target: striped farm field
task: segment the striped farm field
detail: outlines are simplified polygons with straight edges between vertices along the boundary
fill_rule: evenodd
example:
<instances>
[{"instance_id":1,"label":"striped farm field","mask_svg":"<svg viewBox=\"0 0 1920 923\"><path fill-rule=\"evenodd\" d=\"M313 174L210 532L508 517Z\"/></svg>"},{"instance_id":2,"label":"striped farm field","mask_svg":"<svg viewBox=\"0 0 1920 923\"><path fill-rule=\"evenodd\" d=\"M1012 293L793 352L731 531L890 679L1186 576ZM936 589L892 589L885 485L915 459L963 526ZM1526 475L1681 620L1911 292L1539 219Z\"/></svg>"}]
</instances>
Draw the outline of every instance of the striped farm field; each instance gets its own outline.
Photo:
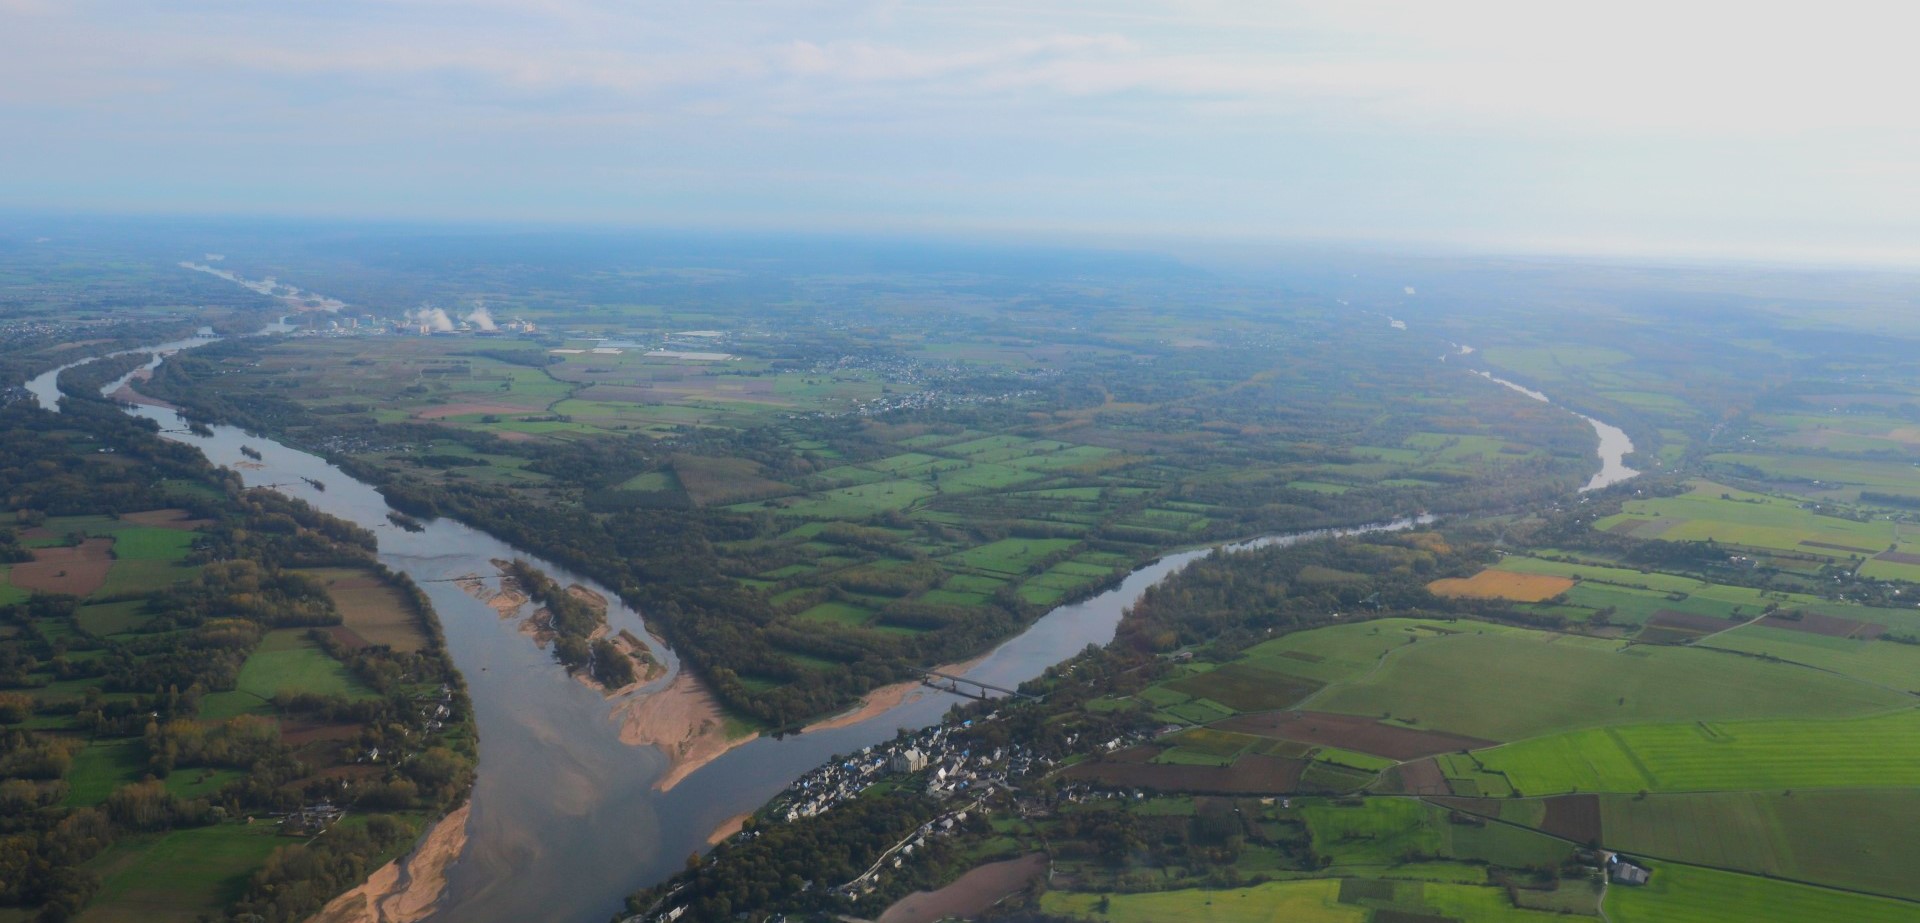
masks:
<instances>
[{"instance_id":1,"label":"striped farm field","mask_svg":"<svg viewBox=\"0 0 1920 923\"><path fill-rule=\"evenodd\" d=\"M1446 578L1429 583L1427 589L1436 595L1450 597L1494 598L1523 602L1540 602L1565 592L1574 587L1574 580L1564 577L1547 575L1518 573L1497 568L1489 568L1469 578Z\"/></svg>"},{"instance_id":2,"label":"striped farm field","mask_svg":"<svg viewBox=\"0 0 1920 923\"><path fill-rule=\"evenodd\" d=\"M1476 756L1489 771L1504 773L1514 788L1530 796L1569 792L1684 792L1827 788L1920 786L1920 710L1908 708L1891 714L1844 720L1777 720L1652 724L1593 729L1553 735L1476 752Z\"/></svg>"},{"instance_id":3,"label":"striped farm field","mask_svg":"<svg viewBox=\"0 0 1920 923\"><path fill-rule=\"evenodd\" d=\"M1666 862L1656 866L1650 882L1642 887L1610 887L1605 903L1608 919L1615 923L1752 923L1756 921L1846 921L1850 923L1904 923L1920 918L1920 904Z\"/></svg>"},{"instance_id":4,"label":"striped farm field","mask_svg":"<svg viewBox=\"0 0 1920 923\"><path fill-rule=\"evenodd\" d=\"M1390 716L1391 723L1497 741L1517 741L1576 728L1677 721L1776 718L1840 718L1878 714L1907 704L1909 697L1883 687L1798 666L1696 648L1623 645L1619 641L1532 630L1474 625L1471 630L1400 644L1373 669L1344 682L1333 682L1302 706L1315 710L1373 717Z\"/></svg>"},{"instance_id":5,"label":"striped farm field","mask_svg":"<svg viewBox=\"0 0 1920 923\"><path fill-rule=\"evenodd\" d=\"M1848 789L1635 795L1611 794L1598 796L1606 846L1633 854L1909 899L1920 899L1920 879L1912 874L1912 832L1909 819L1920 814L1920 789Z\"/></svg>"}]
</instances>

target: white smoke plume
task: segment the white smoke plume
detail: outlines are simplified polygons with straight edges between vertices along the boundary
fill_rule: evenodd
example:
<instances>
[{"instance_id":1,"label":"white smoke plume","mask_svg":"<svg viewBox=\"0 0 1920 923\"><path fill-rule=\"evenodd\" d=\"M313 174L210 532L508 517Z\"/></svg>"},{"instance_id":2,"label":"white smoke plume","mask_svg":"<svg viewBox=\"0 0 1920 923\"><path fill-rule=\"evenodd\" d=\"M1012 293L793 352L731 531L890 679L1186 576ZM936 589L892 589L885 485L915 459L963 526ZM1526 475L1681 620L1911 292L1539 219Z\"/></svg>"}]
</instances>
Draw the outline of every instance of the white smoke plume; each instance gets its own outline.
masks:
<instances>
[{"instance_id":1,"label":"white smoke plume","mask_svg":"<svg viewBox=\"0 0 1920 923\"><path fill-rule=\"evenodd\" d=\"M483 331L493 331L499 329L485 305L481 304L476 306L472 312L466 315L462 319L476 328Z\"/></svg>"},{"instance_id":2,"label":"white smoke plume","mask_svg":"<svg viewBox=\"0 0 1920 923\"><path fill-rule=\"evenodd\" d=\"M406 314L407 320L410 325L427 327L430 332L445 332L454 330L454 323L447 313L442 309L435 307L422 307Z\"/></svg>"}]
</instances>

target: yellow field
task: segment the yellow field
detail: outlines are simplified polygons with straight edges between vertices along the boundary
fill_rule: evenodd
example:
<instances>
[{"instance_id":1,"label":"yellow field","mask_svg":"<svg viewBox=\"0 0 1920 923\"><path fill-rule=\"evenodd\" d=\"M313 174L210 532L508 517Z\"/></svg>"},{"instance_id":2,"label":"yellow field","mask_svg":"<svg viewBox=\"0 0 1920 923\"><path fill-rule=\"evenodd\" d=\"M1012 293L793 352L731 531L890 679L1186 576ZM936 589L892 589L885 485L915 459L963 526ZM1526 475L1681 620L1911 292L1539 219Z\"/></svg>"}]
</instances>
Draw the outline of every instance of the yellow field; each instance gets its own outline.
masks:
<instances>
[{"instance_id":1,"label":"yellow field","mask_svg":"<svg viewBox=\"0 0 1920 923\"><path fill-rule=\"evenodd\" d=\"M1451 578L1432 581L1426 588L1435 595L1453 597L1496 598L1521 602L1538 602L1546 600L1572 589L1576 582L1569 578L1549 575L1525 574L1490 568L1468 578Z\"/></svg>"}]
</instances>

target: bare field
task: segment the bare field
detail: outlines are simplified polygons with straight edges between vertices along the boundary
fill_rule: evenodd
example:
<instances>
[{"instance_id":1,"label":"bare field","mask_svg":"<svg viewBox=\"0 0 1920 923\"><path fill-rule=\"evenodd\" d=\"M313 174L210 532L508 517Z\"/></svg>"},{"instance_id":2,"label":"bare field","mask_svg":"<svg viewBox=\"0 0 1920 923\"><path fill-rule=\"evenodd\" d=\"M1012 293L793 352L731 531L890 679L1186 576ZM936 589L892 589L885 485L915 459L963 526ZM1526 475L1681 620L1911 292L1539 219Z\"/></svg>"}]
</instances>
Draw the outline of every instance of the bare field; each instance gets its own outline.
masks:
<instances>
[{"instance_id":1,"label":"bare field","mask_svg":"<svg viewBox=\"0 0 1920 923\"><path fill-rule=\"evenodd\" d=\"M1113 787L1142 788L1160 791L1217 794L1283 794L1298 791L1307 763L1301 760L1266 756L1244 756L1227 767L1148 763L1126 759L1091 762L1071 766L1062 773L1064 777Z\"/></svg>"},{"instance_id":2,"label":"bare field","mask_svg":"<svg viewBox=\"0 0 1920 923\"><path fill-rule=\"evenodd\" d=\"M1304 711L1288 711L1235 717L1212 724L1213 728L1354 750L1398 760L1409 760L1436 754L1490 746L1494 741L1465 736L1385 724L1368 717Z\"/></svg>"},{"instance_id":3,"label":"bare field","mask_svg":"<svg viewBox=\"0 0 1920 923\"><path fill-rule=\"evenodd\" d=\"M168 508L132 513L125 513L118 515L120 520L144 526L192 531L206 525L212 524L212 520L202 519L191 519L186 509Z\"/></svg>"},{"instance_id":4,"label":"bare field","mask_svg":"<svg viewBox=\"0 0 1920 923\"><path fill-rule=\"evenodd\" d=\"M368 644L389 646L397 652L410 653L425 649L428 639L412 606L400 591L369 571L346 568L311 569L303 572L321 581L343 618L343 626Z\"/></svg>"},{"instance_id":5,"label":"bare field","mask_svg":"<svg viewBox=\"0 0 1920 923\"><path fill-rule=\"evenodd\" d=\"M1046 871L1048 860L1045 854L1035 853L1023 857L986 864L973 869L939 890L915 892L901 899L888 908L879 919L879 923L934 923L939 920L971 918L988 910L1001 900L1013 894Z\"/></svg>"},{"instance_id":6,"label":"bare field","mask_svg":"<svg viewBox=\"0 0 1920 923\"><path fill-rule=\"evenodd\" d=\"M13 564L8 580L16 587L36 592L85 596L97 591L103 584L113 563L111 552L113 540L109 538L89 538L80 545L33 549L34 561Z\"/></svg>"}]
</instances>

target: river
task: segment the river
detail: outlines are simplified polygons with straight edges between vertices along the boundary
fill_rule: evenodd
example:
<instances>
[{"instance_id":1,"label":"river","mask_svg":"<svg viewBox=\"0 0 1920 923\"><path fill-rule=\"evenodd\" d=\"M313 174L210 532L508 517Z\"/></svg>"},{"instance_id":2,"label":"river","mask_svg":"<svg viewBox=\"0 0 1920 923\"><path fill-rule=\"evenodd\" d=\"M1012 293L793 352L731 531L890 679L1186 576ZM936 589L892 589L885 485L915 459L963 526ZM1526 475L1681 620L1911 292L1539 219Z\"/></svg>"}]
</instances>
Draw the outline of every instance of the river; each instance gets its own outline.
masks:
<instances>
[{"instance_id":1,"label":"river","mask_svg":"<svg viewBox=\"0 0 1920 923\"><path fill-rule=\"evenodd\" d=\"M1579 490L1583 493L1605 488L1638 476L1641 472L1626 465L1623 458L1634 451L1634 445L1626 433L1616 426L1572 410L1567 410L1591 425L1600 440L1596 452L1603 467ZM1489 372L1476 370L1473 373L1540 402L1553 403L1546 394L1495 376ZM1470 352L1471 347L1462 347Z\"/></svg>"},{"instance_id":2,"label":"river","mask_svg":"<svg viewBox=\"0 0 1920 923\"><path fill-rule=\"evenodd\" d=\"M897 728L936 724L957 698L921 689L896 706L862 722L780 739L760 738L730 750L664 792L654 787L669 769L661 750L621 744L612 711L620 704L570 678L516 626L451 581L476 573L497 589L496 559L524 558L564 584L577 583L609 599L609 627L644 638L670 673L633 695L645 695L666 687L680 667L675 656L648 636L642 618L602 585L455 521L437 518L413 533L388 521L389 506L375 490L318 457L226 425L197 436L172 409L140 405L128 411L158 422L165 437L197 446L215 464L233 469L249 486L267 486L377 533L381 561L418 582L438 613L452 658L469 685L482 744L465 851L449 874L447 892L432 920L513 923L530 920L600 923L622 910L624 896L669 877L727 819L757 808L799 776L830 758L891 738ZM968 677L1011 688L1092 645L1110 643L1124 610L1147 588L1212 550L1199 549L1168 555L1131 573L1117 586L1080 602L1058 607L966 669ZM1273 536L1229 546L1247 548L1413 526L1414 519L1363 527ZM57 375L68 366L38 376L27 386L46 408L57 409ZM170 353L215 341L199 337L125 352ZM132 374L103 388L111 394ZM260 453L257 459L241 454L242 445Z\"/></svg>"}]
</instances>

